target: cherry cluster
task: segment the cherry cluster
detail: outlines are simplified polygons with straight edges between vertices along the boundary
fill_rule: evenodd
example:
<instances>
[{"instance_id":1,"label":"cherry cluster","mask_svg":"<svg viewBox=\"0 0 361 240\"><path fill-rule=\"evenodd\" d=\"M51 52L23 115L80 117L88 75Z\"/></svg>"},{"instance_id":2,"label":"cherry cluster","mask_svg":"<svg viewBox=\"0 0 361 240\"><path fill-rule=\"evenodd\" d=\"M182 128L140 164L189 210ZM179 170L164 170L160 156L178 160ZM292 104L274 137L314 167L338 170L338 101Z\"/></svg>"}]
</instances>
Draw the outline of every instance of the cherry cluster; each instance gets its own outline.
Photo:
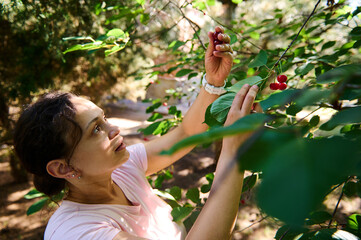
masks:
<instances>
[{"instance_id":1,"label":"cherry cluster","mask_svg":"<svg viewBox=\"0 0 361 240\"><path fill-rule=\"evenodd\" d=\"M278 82L272 83L270 85L270 89L273 90L285 90L287 87L286 80L287 82L287 76L285 75L280 75L276 77Z\"/></svg>"},{"instance_id":2,"label":"cherry cluster","mask_svg":"<svg viewBox=\"0 0 361 240\"><path fill-rule=\"evenodd\" d=\"M215 47L217 45L223 44L223 41L219 40L218 37L218 35L222 32L214 32L213 35L214 43Z\"/></svg>"}]
</instances>

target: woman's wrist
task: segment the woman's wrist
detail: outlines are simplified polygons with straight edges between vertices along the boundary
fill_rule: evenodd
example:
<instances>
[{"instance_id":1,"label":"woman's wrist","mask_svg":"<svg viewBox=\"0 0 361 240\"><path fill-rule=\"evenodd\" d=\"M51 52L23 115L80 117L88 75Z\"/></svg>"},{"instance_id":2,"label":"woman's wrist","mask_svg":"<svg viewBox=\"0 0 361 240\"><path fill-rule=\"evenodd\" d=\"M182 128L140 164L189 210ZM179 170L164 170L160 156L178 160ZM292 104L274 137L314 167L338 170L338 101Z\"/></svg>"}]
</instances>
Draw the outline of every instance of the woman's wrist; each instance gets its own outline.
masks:
<instances>
[{"instance_id":1,"label":"woman's wrist","mask_svg":"<svg viewBox=\"0 0 361 240\"><path fill-rule=\"evenodd\" d=\"M225 81L223 81L222 86L220 86L214 85L208 82L206 74L203 76L202 83L203 88L204 86L205 91L211 94L219 95L223 94L227 92L224 87L225 87Z\"/></svg>"},{"instance_id":2,"label":"woman's wrist","mask_svg":"<svg viewBox=\"0 0 361 240\"><path fill-rule=\"evenodd\" d=\"M209 75L208 77L206 73L204 76L205 79L203 79L209 83L207 84L209 84L216 87L224 87L225 83L225 79L221 80L217 80L211 79L211 78Z\"/></svg>"}]
</instances>

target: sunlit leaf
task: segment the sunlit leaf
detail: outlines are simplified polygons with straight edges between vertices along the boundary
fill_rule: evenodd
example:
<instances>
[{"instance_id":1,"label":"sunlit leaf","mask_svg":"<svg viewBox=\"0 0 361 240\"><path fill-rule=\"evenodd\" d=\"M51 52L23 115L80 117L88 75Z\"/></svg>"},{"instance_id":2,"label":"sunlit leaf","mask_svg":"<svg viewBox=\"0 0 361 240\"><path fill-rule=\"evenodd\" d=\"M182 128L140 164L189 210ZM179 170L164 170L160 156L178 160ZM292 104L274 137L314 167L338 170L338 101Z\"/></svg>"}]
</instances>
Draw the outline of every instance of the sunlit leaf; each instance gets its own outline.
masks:
<instances>
[{"instance_id":1,"label":"sunlit leaf","mask_svg":"<svg viewBox=\"0 0 361 240\"><path fill-rule=\"evenodd\" d=\"M28 209L26 213L27 215L31 215L37 212L43 208L45 206L49 199L50 198L47 197L43 198L31 205Z\"/></svg>"},{"instance_id":2,"label":"sunlit leaf","mask_svg":"<svg viewBox=\"0 0 361 240\"><path fill-rule=\"evenodd\" d=\"M226 88L229 91L235 92L236 93L241 89L243 85L248 84L251 86L253 85L257 85L261 84L262 80L261 82L262 78L259 76L253 76L239 81L230 87Z\"/></svg>"},{"instance_id":3,"label":"sunlit leaf","mask_svg":"<svg viewBox=\"0 0 361 240\"><path fill-rule=\"evenodd\" d=\"M189 74L190 73L194 71L195 70L189 69L182 69L176 73L176 77L182 77Z\"/></svg>"},{"instance_id":4,"label":"sunlit leaf","mask_svg":"<svg viewBox=\"0 0 361 240\"><path fill-rule=\"evenodd\" d=\"M185 218L191 213L194 208L192 207L175 207L171 212L172 218L173 216L173 221L178 222L179 222Z\"/></svg>"},{"instance_id":5,"label":"sunlit leaf","mask_svg":"<svg viewBox=\"0 0 361 240\"><path fill-rule=\"evenodd\" d=\"M303 65L295 70L295 73L298 75L305 75L309 72L314 68L314 65L310 63L307 63Z\"/></svg>"},{"instance_id":6,"label":"sunlit leaf","mask_svg":"<svg viewBox=\"0 0 361 240\"><path fill-rule=\"evenodd\" d=\"M195 203L198 203L200 201L199 196L200 198L200 194L198 188L191 188L187 191L186 196L186 197L190 200Z\"/></svg>"},{"instance_id":7,"label":"sunlit leaf","mask_svg":"<svg viewBox=\"0 0 361 240\"><path fill-rule=\"evenodd\" d=\"M264 122L268 119L268 115L259 113L248 115L238 120L233 124L229 126L225 127L220 127L211 129L206 132L192 136L182 140L174 145L168 150L161 153L162 154L167 154L169 155L185 147L200 144L208 143L221 138L227 136L249 131L254 130L259 127L263 126Z\"/></svg>"},{"instance_id":8,"label":"sunlit leaf","mask_svg":"<svg viewBox=\"0 0 361 240\"><path fill-rule=\"evenodd\" d=\"M255 58L248 66L250 68L260 67L261 66L266 65L268 56L266 51L265 50L261 50L257 56Z\"/></svg>"}]
</instances>

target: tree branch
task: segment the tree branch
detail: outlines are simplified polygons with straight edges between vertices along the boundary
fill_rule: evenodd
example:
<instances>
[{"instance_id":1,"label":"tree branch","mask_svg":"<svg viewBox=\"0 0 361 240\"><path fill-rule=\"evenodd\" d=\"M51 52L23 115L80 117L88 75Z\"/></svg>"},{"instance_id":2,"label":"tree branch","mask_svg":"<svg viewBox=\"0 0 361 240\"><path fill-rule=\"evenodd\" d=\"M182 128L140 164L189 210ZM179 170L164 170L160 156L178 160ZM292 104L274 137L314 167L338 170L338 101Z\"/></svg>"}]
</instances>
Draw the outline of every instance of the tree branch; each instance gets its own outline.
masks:
<instances>
[{"instance_id":1,"label":"tree branch","mask_svg":"<svg viewBox=\"0 0 361 240\"><path fill-rule=\"evenodd\" d=\"M317 7L321 1L322 0L318 0L318 1L315 6L313 10L306 20L303 24L299 31L295 37L284 52L281 56L277 61L274 66L275 67L276 67L287 52L296 40L298 37L300 33L305 26L308 21L315 12L315 11Z\"/></svg>"}]
</instances>

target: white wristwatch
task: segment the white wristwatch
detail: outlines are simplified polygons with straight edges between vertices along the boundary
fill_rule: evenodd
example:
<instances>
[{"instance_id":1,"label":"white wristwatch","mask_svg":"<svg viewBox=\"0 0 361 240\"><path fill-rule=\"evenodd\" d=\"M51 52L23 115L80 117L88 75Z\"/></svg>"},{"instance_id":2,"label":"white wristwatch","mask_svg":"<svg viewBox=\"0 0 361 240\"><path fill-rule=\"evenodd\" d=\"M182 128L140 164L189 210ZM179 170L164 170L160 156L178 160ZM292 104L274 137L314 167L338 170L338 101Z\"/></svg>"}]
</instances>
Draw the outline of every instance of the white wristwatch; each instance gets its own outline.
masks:
<instances>
[{"instance_id":1,"label":"white wristwatch","mask_svg":"<svg viewBox=\"0 0 361 240\"><path fill-rule=\"evenodd\" d=\"M207 92L211 94L214 94L219 95L223 94L227 92L224 87L225 87L226 83L226 81L222 87L217 87L212 85L207 82L206 78L206 74L204 74L203 77L202 81L202 85Z\"/></svg>"}]
</instances>

